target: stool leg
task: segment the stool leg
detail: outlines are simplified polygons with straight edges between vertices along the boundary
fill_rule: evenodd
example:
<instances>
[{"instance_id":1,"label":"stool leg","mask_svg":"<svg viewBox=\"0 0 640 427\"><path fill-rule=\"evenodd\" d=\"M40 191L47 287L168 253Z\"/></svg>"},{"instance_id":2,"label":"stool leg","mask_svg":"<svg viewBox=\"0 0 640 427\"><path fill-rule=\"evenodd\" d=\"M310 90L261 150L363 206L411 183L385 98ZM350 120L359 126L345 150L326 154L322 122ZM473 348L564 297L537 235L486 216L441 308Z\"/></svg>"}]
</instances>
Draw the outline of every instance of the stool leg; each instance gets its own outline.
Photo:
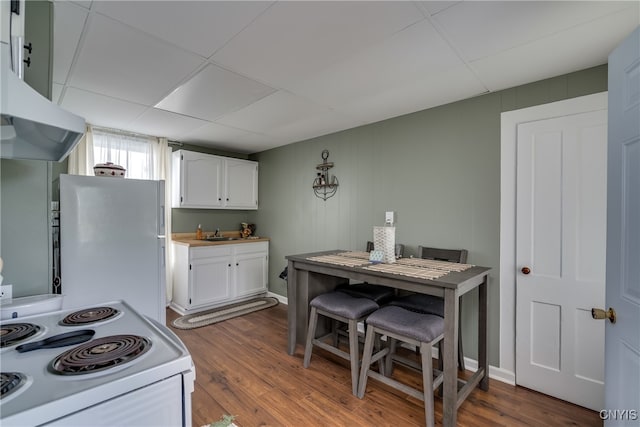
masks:
<instances>
[{"instance_id":1,"label":"stool leg","mask_svg":"<svg viewBox=\"0 0 640 427\"><path fill-rule=\"evenodd\" d=\"M310 313L309 324L306 341L303 366L306 368L308 368L310 361L312 351L313 341L315 334L318 315L316 307L312 307Z\"/></svg>"},{"instance_id":2,"label":"stool leg","mask_svg":"<svg viewBox=\"0 0 640 427\"><path fill-rule=\"evenodd\" d=\"M351 318L348 323L349 331L349 356L351 371L352 389L352 393L355 397L357 394L359 367L359 343L357 327L357 320Z\"/></svg>"},{"instance_id":3,"label":"stool leg","mask_svg":"<svg viewBox=\"0 0 640 427\"><path fill-rule=\"evenodd\" d=\"M393 357L396 353L397 341L396 339L391 337L387 336L387 342L389 347L389 351L388 355L384 358L385 360L385 365L384 376L390 376L393 372Z\"/></svg>"},{"instance_id":4,"label":"stool leg","mask_svg":"<svg viewBox=\"0 0 640 427\"><path fill-rule=\"evenodd\" d=\"M459 307L458 330L458 367L460 371L465 371L465 365L463 348L462 339L462 297L459 300Z\"/></svg>"},{"instance_id":5,"label":"stool leg","mask_svg":"<svg viewBox=\"0 0 640 427\"><path fill-rule=\"evenodd\" d=\"M357 397L361 399L363 398L365 393L368 376L368 372L370 367L372 356L375 332L374 328L372 326L368 326L366 330L366 335L361 366L360 370L360 374Z\"/></svg>"},{"instance_id":6,"label":"stool leg","mask_svg":"<svg viewBox=\"0 0 640 427\"><path fill-rule=\"evenodd\" d=\"M334 319L332 319L331 324L332 337L333 341L333 346L338 348L339 344L339 330L338 332L339 326L340 326L338 321Z\"/></svg>"},{"instance_id":7,"label":"stool leg","mask_svg":"<svg viewBox=\"0 0 640 427\"><path fill-rule=\"evenodd\" d=\"M438 369L440 372L444 372L443 354L443 350L442 346L444 345L444 340L440 340L437 345L438 349L438 359L437 363ZM438 394L443 397L443 389L444 383L443 381L438 388Z\"/></svg>"},{"instance_id":8,"label":"stool leg","mask_svg":"<svg viewBox=\"0 0 640 427\"><path fill-rule=\"evenodd\" d=\"M422 342L420 347L421 351L422 368L423 378L424 400L426 423L427 427L434 427L434 400L433 381L432 358L431 351L432 353L432 347L431 343L426 343Z\"/></svg>"},{"instance_id":9,"label":"stool leg","mask_svg":"<svg viewBox=\"0 0 640 427\"><path fill-rule=\"evenodd\" d=\"M378 362L379 366L379 373L386 376L386 358L382 357L384 358L380 358ZM382 350L380 335L376 334L375 336L374 343L374 347L376 351L376 353Z\"/></svg>"},{"instance_id":10,"label":"stool leg","mask_svg":"<svg viewBox=\"0 0 640 427\"><path fill-rule=\"evenodd\" d=\"M462 328L461 323L459 318L458 329L458 366L459 370L464 371L465 371L465 365L463 348L462 339Z\"/></svg>"}]
</instances>

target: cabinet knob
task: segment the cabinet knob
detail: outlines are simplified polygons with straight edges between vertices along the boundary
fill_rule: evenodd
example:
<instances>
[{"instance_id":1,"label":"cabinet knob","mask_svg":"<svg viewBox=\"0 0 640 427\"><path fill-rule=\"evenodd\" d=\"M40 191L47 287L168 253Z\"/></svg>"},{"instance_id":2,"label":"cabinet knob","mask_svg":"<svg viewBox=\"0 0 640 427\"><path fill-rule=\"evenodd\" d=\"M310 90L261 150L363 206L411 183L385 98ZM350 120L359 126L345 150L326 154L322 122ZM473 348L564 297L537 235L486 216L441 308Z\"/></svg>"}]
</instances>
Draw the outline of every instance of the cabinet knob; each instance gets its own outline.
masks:
<instances>
[{"instance_id":1,"label":"cabinet knob","mask_svg":"<svg viewBox=\"0 0 640 427\"><path fill-rule=\"evenodd\" d=\"M530 268L525 266L525 267L522 268L521 271L524 275L527 275L531 273L531 269Z\"/></svg>"},{"instance_id":2,"label":"cabinet knob","mask_svg":"<svg viewBox=\"0 0 640 427\"><path fill-rule=\"evenodd\" d=\"M230 264L229 262L228 267L231 267L231 263Z\"/></svg>"},{"instance_id":3,"label":"cabinet knob","mask_svg":"<svg viewBox=\"0 0 640 427\"><path fill-rule=\"evenodd\" d=\"M239 263L236 263L236 266L239 266Z\"/></svg>"},{"instance_id":4,"label":"cabinet knob","mask_svg":"<svg viewBox=\"0 0 640 427\"><path fill-rule=\"evenodd\" d=\"M222 199L223 198L218 198L218 201L221 201Z\"/></svg>"}]
</instances>

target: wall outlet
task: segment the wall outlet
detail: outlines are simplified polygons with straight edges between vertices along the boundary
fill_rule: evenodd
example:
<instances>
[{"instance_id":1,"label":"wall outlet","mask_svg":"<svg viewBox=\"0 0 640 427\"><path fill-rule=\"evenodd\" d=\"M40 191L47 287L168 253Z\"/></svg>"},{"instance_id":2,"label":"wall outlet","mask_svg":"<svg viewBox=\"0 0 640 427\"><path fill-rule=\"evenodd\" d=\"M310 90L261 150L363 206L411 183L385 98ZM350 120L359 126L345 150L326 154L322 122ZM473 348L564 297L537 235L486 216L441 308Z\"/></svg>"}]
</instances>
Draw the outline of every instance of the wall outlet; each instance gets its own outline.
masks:
<instances>
[{"instance_id":1,"label":"wall outlet","mask_svg":"<svg viewBox=\"0 0 640 427\"><path fill-rule=\"evenodd\" d=\"M11 299L12 297L12 285L2 285L4 286L0 286L0 300L4 300Z\"/></svg>"}]
</instances>

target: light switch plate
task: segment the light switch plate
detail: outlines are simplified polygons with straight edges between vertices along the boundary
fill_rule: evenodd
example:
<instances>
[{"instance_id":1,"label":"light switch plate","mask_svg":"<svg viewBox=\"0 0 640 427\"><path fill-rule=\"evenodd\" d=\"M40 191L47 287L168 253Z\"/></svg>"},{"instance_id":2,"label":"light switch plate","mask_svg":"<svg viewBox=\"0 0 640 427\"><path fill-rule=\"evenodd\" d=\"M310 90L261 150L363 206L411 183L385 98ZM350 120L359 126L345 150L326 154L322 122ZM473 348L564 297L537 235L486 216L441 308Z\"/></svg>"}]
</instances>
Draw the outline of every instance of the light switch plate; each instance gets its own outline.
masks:
<instances>
[{"instance_id":1,"label":"light switch plate","mask_svg":"<svg viewBox=\"0 0 640 427\"><path fill-rule=\"evenodd\" d=\"M385 224L388 225L393 225L395 222L395 212L393 211L387 211L385 214Z\"/></svg>"}]
</instances>

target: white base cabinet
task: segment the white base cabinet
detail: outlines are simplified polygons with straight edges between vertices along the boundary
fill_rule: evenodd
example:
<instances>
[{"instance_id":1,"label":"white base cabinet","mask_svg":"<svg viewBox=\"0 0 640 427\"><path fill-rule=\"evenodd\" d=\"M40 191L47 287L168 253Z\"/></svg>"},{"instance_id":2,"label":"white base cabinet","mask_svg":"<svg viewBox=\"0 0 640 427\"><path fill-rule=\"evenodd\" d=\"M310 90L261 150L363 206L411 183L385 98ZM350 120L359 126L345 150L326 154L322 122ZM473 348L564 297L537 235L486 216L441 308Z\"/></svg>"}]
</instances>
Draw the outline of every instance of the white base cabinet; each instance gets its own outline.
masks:
<instances>
[{"instance_id":1,"label":"white base cabinet","mask_svg":"<svg viewBox=\"0 0 640 427\"><path fill-rule=\"evenodd\" d=\"M174 254L173 295L171 306L181 314L191 313L241 300L267 291L268 269L268 242L255 242L209 246L191 247L173 243Z\"/></svg>"}]
</instances>

